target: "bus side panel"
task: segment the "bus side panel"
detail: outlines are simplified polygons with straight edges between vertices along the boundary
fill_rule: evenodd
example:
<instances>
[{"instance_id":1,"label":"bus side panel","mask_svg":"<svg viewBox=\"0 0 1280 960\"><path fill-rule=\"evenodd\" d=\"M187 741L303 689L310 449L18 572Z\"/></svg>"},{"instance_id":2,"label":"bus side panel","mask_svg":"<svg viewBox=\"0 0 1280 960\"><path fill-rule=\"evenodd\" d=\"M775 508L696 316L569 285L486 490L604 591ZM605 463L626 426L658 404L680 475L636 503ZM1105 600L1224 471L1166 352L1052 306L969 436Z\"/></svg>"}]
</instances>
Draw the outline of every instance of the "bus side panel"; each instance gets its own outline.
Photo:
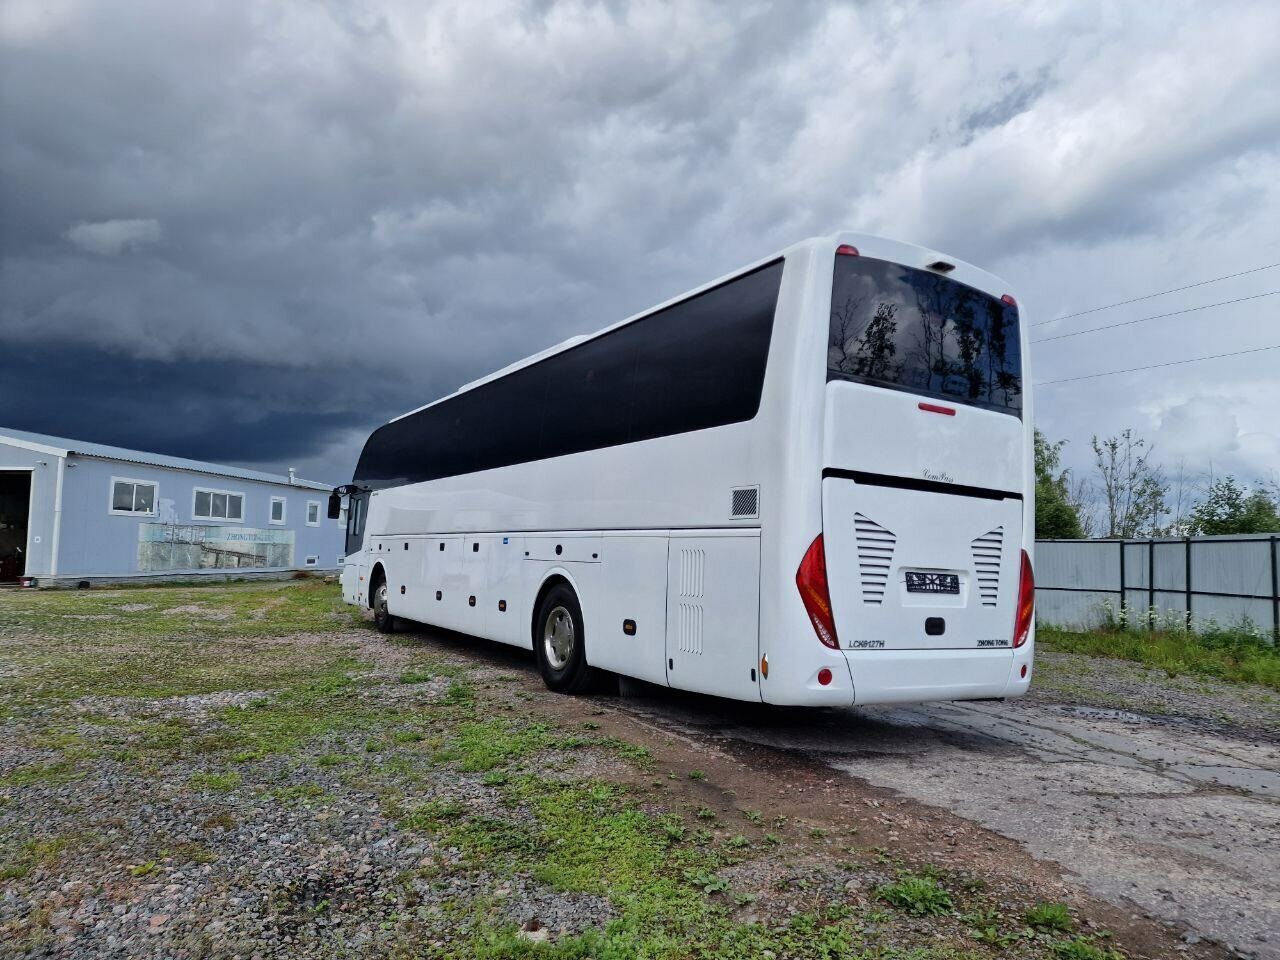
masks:
<instances>
[{"instance_id":1,"label":"bus side panel","mask_svg":"<svg viewBox=\"0 0 1280 960\"><path fill-rule=\"evenodd\" d=\"M484 559L484 570L478 602L483 609L481 623L484 637L529 649L531 645L530 625L534 588L526 585L524 578L526 571L523 562L524 538L516 535L488 537L488 542L481 545L481 555Z\"/></svg>"},{"instance_id":2,"label":"bus side panel","mask_svg":"<svg viewBox=\"0 0 1280 960\"><path fill-rule=\"evenodd\" d=\"M757 675L759 624L760 542L757 530L746 536L672 536L669 547L667 577L667 680L671 687L745 700L760 699Z\"/></svg>"},{"instance_id":3,"label":"bus side panel","mask_svg":"<svg viewBox=\"0 0 1280 960\"><path fill-rule=\"evenodd\" d=\"M580 597L587 633L586 655L590 665L662 685L666 685L665 643L668 536L605 536L603 544L599 588ZM635 633L629 636L623 631L626 620L634 621Z\"/></svg>"},{"instance_id":4,"label":"bus side panel","mask_svg":"<svg viewBox=\"0 0 1280 960\"><path fill-rule=\"evenodd\" d=\"M420 595L426 607L422 622L449 629L464 629L461 611L466 609L464 596L460 596L460 589L464 584L462 573L462 558L463 538L458 536L427 538L421 562L421 580ZM436 599L437 590L441 598Z\"/></svg>"}]
</instances>

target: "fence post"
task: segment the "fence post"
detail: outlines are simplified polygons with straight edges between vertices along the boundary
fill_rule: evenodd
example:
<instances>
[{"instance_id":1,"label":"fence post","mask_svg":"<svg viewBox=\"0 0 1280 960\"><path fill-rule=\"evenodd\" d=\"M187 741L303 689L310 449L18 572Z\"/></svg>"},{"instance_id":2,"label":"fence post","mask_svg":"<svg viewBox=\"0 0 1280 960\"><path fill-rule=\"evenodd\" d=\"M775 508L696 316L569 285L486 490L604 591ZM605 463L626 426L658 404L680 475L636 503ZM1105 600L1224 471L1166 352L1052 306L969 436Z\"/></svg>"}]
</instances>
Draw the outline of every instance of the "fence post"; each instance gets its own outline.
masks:
<instances>
[{"instance_id":1,"label":"fence post","mask_svg":"<svg viewBox=\"0 0 1280 960\"><path fill-rule=\"evenodd\" d=\"M1280 543L1280 537L1273 535L1270 539L1271 583L1273 614L1273 641L1280 646L1280 560L1278 560L1278 543Z\"/></svg>"},{"instance_id":2,"label":"fence post","mask_svg":"<svg viewBox=\"0 0 1280 960\"><path fill-rule=\"evenodd\" d=\"M1129 625L1126 613L1126 558L1125 539L1121 538L1119 542L1120 546L1119 565L1119 589L1120 593L1119 610L1120 621L1127 630Z\"/></svg>"},{"instance_id":3,"label":"fence post","mask_svg":"<svg viewBox=\"0 0 1280 960\"><path fill-rule=\"evenodd\" d=\"M1186 628L1187 632L1191 632L1193 619L1192 610L1192 541L1189 535L1185 540L1185 588Z\"/></svg>"},{"instance_id":4,"label":"fence post","mask_svg":"<svg viewBox=\"0 0 1280 960\"><path fill-rule=\"evenodd\" d=\"M1148 601L1147 620L1149 632L1155 630L1155 617L1154 613L1155 607L1154 568L1154 538L1148 540Z\"/></svg>"}]
</instances>

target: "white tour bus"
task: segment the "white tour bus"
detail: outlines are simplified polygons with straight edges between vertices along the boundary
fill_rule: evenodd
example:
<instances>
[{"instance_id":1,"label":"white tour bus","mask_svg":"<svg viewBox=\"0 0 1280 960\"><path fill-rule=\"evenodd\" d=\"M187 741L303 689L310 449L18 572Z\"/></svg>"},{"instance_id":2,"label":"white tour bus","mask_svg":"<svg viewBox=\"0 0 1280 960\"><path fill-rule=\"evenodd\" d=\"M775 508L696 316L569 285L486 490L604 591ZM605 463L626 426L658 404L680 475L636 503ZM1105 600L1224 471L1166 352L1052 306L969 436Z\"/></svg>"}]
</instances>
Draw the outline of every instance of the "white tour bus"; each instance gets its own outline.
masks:
<instances>
[{"instance_id":1,"label":"white tour bus","mask_svg":"<svg viewBox=\"0 0 1280 960\"><path fill-rule=\"evenodd\" d=\"M344 599L370 608L384 631L402 618L532 649L548 686L580 691L599 670L719 696L778 704L822 705L1013 697L1029 688L1033 650L1033 466L1026 327L1006 283L980 269L927 249L870 236L844 234L805 241L621 323L531 356L378 428L366 442L353 481L330 498L331 514L350 496Z\"/></svg>"}]
</instances>

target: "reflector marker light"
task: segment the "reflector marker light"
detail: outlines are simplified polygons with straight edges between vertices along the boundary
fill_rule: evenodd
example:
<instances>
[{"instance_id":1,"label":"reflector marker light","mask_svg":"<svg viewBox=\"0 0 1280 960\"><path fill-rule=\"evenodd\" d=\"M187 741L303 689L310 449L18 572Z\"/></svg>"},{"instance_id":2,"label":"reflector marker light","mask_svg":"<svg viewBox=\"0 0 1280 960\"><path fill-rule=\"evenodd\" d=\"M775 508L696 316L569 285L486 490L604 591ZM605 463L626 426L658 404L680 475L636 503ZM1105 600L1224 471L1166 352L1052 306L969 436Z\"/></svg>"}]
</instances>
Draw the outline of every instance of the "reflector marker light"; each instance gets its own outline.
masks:
<instances>
[{"instance_id":1,"label":"reflector marker light","mask_svg":"<svg viewBox=\"0 0 1280 960\"><path fill-rule=\"evenodd\" d=\"M837 256L859 256L860 254L857 248L854 246L846 244L842 244L837 247L836 252Z\"/></svg>"},{"instance_id":2,"label":"reflector marker light","mask_svg":"<svg viewBox=\"0 0 1280 960\"><path fill-rule=\"evenodd\" d=\"M797 571L796 581L803 603L820 642L832 649L840 649L832 611L825 560L823 537L820 533L809 547Z\"/></svg>"},{"instance_id":3,"label":"reflector marker light","mask_svg":"<svg viewBox=\"0 0 1280 960\"><path fill-rule=\"evenodd\" d=\"M1015 308L1018 306L1016 299L1010 294L1005 293L1000 299L1004 303Z\"/></svg>"},{"instance_id":4,"label":"reflector marker light","mask_svg":"<svg viewBox=\"0 0 1280 960\"><path fill-rule=\"evenodd\" d=\"M956 409L936 404L922 402L918 404L918 408L923 411L950 416L956 416Z\"/></svg>"},{"instance_id":5,"label":"reflector marker light","mask_svg":"<svg viewBox=\"0 0 1280 960\"><path fill-rule=\"evenodd\" d=\"M829 668L823 667L817 672L817 679L820 685L826 686L830 684L832 679L832 673Z\"/></svg>"}]
</instances>

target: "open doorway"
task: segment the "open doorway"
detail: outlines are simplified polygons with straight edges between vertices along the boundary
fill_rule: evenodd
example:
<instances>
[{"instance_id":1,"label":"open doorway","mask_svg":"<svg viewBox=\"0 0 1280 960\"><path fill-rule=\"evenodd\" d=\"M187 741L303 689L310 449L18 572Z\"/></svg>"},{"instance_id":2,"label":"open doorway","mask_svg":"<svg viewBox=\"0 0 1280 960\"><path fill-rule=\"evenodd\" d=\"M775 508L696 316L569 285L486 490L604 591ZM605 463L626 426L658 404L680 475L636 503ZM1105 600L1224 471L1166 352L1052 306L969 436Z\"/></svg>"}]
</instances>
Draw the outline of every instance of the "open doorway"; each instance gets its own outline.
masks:
<instances>
[{"instance_id":1,"label":"open doorway","mask_svg":"<svg viewBox=\"0 0 1280 960\"><path fill-rule=\"evenodd\" d=\"M0 583L16 581L26 573L26 558L32 475L30 471L0 471Z\"/></svg>"}]
</instances>

